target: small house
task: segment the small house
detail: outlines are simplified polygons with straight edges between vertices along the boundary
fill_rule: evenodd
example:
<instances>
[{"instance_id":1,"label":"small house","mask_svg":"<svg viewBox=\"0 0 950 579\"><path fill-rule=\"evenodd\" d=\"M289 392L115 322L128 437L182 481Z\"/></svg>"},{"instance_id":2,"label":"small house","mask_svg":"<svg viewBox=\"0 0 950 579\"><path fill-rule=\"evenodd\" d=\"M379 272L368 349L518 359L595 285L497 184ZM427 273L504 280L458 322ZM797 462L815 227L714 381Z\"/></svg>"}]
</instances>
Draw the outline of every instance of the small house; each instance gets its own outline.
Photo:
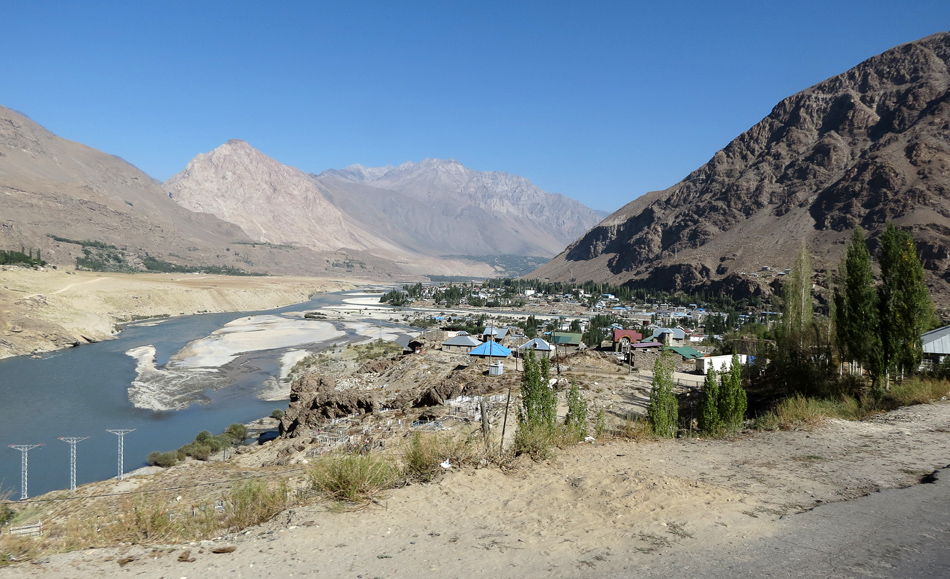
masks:
<instances>
[{"instance_id":1,"label":"small house","mask_svg":"<svg viewBox=\"0 0 950 579\"><path fill-rule=\"evenodd\" d=\"M533 350L536 358L544 357L549 358L553 356L554 350L553 346L542 338L535 338L522 345L518 348L520 355L524 356L528 350Z\"/></svg>"},{"instance_id":2,"label":"small house","mask_svg":"<svg viewBox=\"0 0 950 579\"><path fill-rule=\"evenodd\" d=\"M509 349L492 341L486 341L468 352L469 356L475 356L483 358L506 358L510 356L511 352Z\"/></svg>"},{"instance_id":3,"label":"small house","mask_svg":"<svg viewBox=\"0 0 950 579\"><path fill-rule=\"evenodd\" d=\"M460 334L441 343L442 349L445 352L456 353L467 353L473 348L482 344L482 342L476 338L464 332L460 332Z\"/></svg>"},{"instance_id":4,"label":"small house","mask_svg":"<svg viewBox=\"0 0 950 579\"><path fill-rule=\"evenodd\" d=\"M924 333L921 337L924 359L931 364L939 364L943 362L950 353L950 326L946 326Z\"/></svg>"},{"instance_id":5,"label":"small house","mask_svg":"<svg viewBox=\"0 0 950 579\"><path fill-rule=\"evenodd\" d=\"M556 333L552 336L552 340L560 354L581 350L585 347L582 341L582 334L576 333Z\"/></svg>"}]
</instances>

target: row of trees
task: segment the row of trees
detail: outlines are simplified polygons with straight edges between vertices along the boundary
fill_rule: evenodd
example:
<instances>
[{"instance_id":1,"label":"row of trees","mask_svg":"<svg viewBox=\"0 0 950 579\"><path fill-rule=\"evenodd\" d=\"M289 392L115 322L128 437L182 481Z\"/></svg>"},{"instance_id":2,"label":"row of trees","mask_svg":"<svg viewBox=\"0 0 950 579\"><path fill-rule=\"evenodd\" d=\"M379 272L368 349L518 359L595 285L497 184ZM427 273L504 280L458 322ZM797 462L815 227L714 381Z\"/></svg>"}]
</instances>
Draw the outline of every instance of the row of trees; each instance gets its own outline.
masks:
<instances>
[{"instance_id":1,"label":"row of trees","mask_svg":"<svg viewBox=\"0 0 950 579\"><path fill-rule=\"evenodd\" d=\"M713 436L737 431L742 426L748 405L746 392L742 386L742 369L738 356L733 354L731 366L721 374L712 369L706 375L698 416L698 427L701 432ZM664 351L655 363L653 381L649 400L648 415L652 430L658 437L675 437L678 427L679 402L674 393L674 354L670 351Z\"/></svg>"},{"instance_id":2,"label":"row of trees","mask_svg":"<svg viewBox=\"0 0 950 579\"><path fill-rule=\"evenodd\" d=\"M864 233L859 227L854 231L838 270L834 276L830 318L818 318L814 314L811 286L812 273L810 259L805 249L799 254L783 288L783 322L773 331L774 345L768 352L770 375L786 391L817 395L830 394L829 389L842 387L842 382L835 378L837 366L840 375L846 366L849 376L869 375L873 393L878 396L889 386L892 377L916 372L922 358L921 335L935 323L934 310L925 281L924 270L910 234L890 224L879 238L880 248L878 260L881 281L875 282L874 265ZM850 380L852 388L861 387L861 380ZM842 365L834 365L835 354Z\"/></svg>"},{"instance_id":3,"label":"row of trees","mask_svg":"<svg viewBox=\"0 0 950 579\"><path fill-rule=\"evenodd\" d=\"M933 305L925 283L924 270L910 234L889 225L881 236L879 264L881 273L881 283L875 287L872 260L861 228L855 230L838 273L834 291L834 310L833 317L840 356L853 368L865 368L870 372L876 389L887 388L892 374L902 376L919 368L922 356L921 335L934 324Z\"/></svg>"},{"instance_id":4,"label":"row of trees","mask_svg":"<svg viewBox=\"0 0 950 579\"><path fill-rule=\"evenodd\" d=\"M923 357L921 335L935 324L934 308L925 281L924 271L911 234L890 224L879 238L878 265L881 277L875 280L875 268L864 232L859 228L854 231L833 281L830 317L815 315L812 287L812 268L809 255L804 248L785 278L782 295L783 315L780 323L773 326L762 325L754 344L747 344L767 364L758 364L756 372L778 393L823 396L864 394L868 384L864 372L870 378L871 394L879 401L893 378L916 372ZM698 417L700 431L713 434L734 430L741 425L747 405L738 362L734 357L732 368L720 377L713 371L707 377ZM649 415L654 432L662 436L671 436L676 432L678 404L672 392L672 361L661 357L656 366Z\"/></svg>"}]
</instances>

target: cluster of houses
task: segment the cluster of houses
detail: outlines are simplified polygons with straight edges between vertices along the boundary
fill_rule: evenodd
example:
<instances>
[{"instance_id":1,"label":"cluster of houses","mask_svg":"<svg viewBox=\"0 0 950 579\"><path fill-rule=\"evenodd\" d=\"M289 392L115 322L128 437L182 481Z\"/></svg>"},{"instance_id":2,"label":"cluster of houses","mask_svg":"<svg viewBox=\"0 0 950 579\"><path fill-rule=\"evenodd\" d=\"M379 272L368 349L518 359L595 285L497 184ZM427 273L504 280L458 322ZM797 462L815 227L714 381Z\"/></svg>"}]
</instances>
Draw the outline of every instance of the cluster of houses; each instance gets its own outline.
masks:
<instances>
[{"instance_id":1,"label":"cluster of houses","mask_svg":"<svg viewBox=\"0 0 950 579\"><path fill-rule=\"evenodd\" d=\"M441 342L441 348L444 352L461 354L481 358L503 359L511 356L522 357L530 351L537 357L549 358L556 354L563 355L588 348L582 341L582 334L557 331L545 333L543 337L527 338L518 327L496 327L488 326L479 337L463 331L447 332L447 339ZM662 349L669 349L681 356L683 361L689 361L704 357L704 353L689 346L687 332L681 328L656 328L646 339L641 332L616 326L611 328L609 339L601 343L601 349L611 349L632 363L636 353L656 352Z\"/></svg>"}]
</instances>

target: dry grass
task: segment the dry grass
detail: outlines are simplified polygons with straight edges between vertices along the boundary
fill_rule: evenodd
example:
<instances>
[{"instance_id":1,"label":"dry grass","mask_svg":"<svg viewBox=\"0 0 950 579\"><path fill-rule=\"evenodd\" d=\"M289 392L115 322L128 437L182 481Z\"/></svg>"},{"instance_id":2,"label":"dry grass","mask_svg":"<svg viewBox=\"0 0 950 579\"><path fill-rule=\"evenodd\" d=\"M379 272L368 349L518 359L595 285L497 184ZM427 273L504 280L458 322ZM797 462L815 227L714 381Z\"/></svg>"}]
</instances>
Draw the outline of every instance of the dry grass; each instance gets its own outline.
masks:
<instances>
[{"instance_id":1,"label":"dry grass","mask_svg":"<svg viewBox=\"0 0 950 579\"><path fill-rule=\"evenodd\" d=\"M224 505L225 517L224 523L228 528L237 530L260 524L269 520L289 506L289 491L285 481L281 481L274 487L268 486L266 482L260 479L253 479L235 483L231 491L227 494Z\"/></svg>"},{"instance_id":2,"label":"dry grass","mask_svg":"<svg viewBox=\"0 0 950 579\"><path fill-rule=\"evenodd\" d=\"M764 430L787 430L810 427L827 418L836 418L848 420L861 420L870 416L905 406L930 403L950 395L950 382L943 380L913 378L893 386L878 400L865 396L858 398L846 395L835 398L809 398L797 395L782 400L775 408L756 419L754 427Z\"/></svg>"},{"instance_id":3,"label":"dry grass","mask_svg":"<svg viewBox=\"0 0 950 579\"><path fill-rule=\"evenodd\" d=\"M619 438L640 442L657 440L657 436L653 433L649 420L646 417L634 416L627 416L614 430L615 435Z\"/></svg>"},{"instance_id":4,"label":"dry grass","mask_svg":"<svg viewBox=\"0 0 950 579\"><path fill-rule=\"evenodd\" d=\"M417 482L431 482L446 470L440 465L446 461L453 467L475 465L485 457L480 452L479 445L475 437L446 433L422 433L416 432L411 435L402 456L404 476L409 480Z\"/></svg>"},{"instance_id":5,"label":"dry grass","mask_svg":"<svg viewBox=\"0 0 950 579\"><path fill-rule=\"evenodd\" d=\"M225 531L236 531L268 520L289 506L289 493L284 482L271 486L257 479L238 482L216 500L210 496L207 502L191 502L164 492L143 492L99 501L55 503L50 510L31 508L19 510L12 521L15 526L38 522L42 516L43 530L39 536L12 536L8 533L0 534L0 564L31 559L46 554L122 544L180 543L211 538Z\"/></svg>"},{"instance_id":6,"label":"dry grass","mask_svg":"<svg viewBox=\"0 0 950 579\"><path fill-rule=\"evenodd\" d=\"M392 460L387 457L373 453L367 454L335 453L321 456L310 470L310 480L314 489L320 492L330 499L354 503L360 503L371 499L394 485L398 478L398 470Z\"/></svg>"}]
</instances>

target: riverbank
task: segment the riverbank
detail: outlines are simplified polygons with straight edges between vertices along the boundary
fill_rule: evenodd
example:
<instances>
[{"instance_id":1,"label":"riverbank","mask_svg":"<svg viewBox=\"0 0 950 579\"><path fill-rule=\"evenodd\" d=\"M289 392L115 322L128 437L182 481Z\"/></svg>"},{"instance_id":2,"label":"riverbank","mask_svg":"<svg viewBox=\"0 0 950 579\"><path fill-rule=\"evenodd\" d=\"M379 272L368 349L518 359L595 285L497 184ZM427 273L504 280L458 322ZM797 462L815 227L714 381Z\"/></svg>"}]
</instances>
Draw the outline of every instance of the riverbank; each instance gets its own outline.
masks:
<instances>
[{"instance_id":1,"label":"riverbank","mask_svg":"<svg viewBox=\"0 0 950 579\"><path fill-rule=\"evenodd\" d=\"M219 313L271 309L306 301L312 294L351 289L361 282L334 278L229 276L182 274L130 274L68 271L47 269L39 270L6 266L0 269L0 358L43 352L110 339L116 334L118 326L131 321L205 313Z\"/></svg>"}]
</instances>

